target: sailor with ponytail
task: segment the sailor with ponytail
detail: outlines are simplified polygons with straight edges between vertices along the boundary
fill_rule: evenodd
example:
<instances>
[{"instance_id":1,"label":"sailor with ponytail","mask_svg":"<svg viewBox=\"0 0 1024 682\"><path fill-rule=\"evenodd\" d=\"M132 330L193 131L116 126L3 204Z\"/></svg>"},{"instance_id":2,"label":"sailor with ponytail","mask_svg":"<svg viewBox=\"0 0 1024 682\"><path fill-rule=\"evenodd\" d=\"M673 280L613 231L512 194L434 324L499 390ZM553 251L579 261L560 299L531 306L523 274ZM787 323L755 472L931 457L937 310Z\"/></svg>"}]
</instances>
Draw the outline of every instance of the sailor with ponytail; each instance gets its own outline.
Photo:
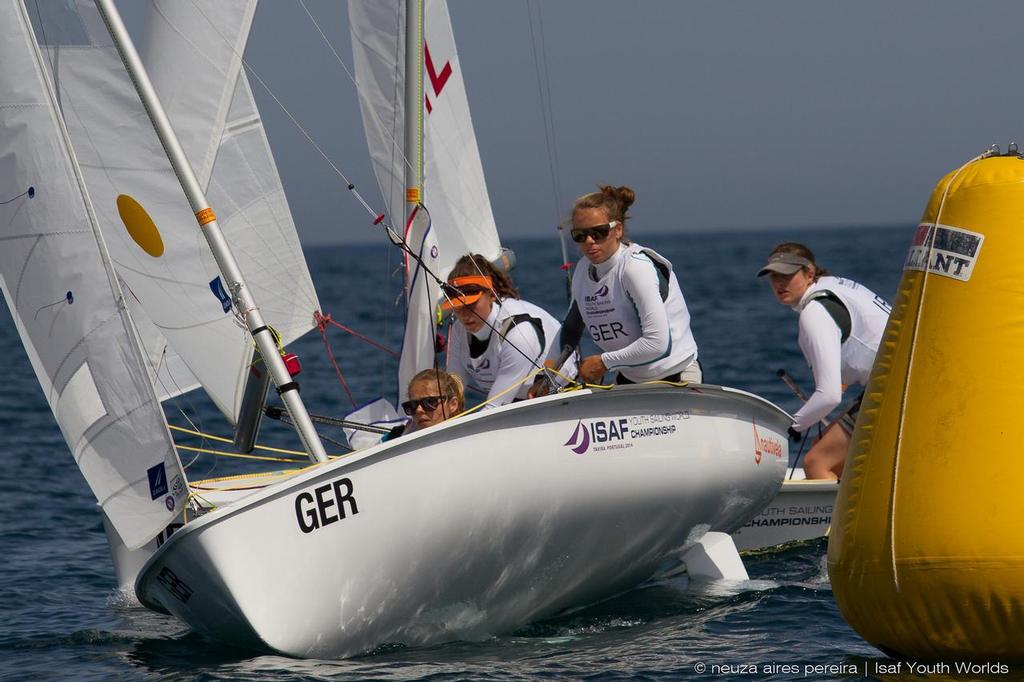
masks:
<instances>
[{"instance_id":1,"label":"sailor with ponytail","mask_svg":"<svg viewBox=\"0 0 1024 682\"><path fill-rule=\"evenodd\" d=\"M600 186L599 191L579 197L573 205L571 235L583 256L575 269L572 284L572 301L556 351L568 345L576 348L585 330L602 352L582 359L578 374L584 382L597 383L610 369L617 372L616 382L624 384L657 380L701 382L702 378L697 346L690 328L690 316L672 264L655 251L632 242L626 233L627 212L635 200L635 192L629 187Z\"/></svg>"},{"instance_id":2,"label":"sailor with ponytail","mask_svg":"<svg viewBox=\"0 0 1024 682\"><path fill-rule=\"evenodd\" d=\"M524 380L542 365L550 349L558 341L559 323L551 314L536 305L519 299L519 294L510 277L481 255L467 254L457 261L447 278L447 299L441 308L454 311L455 320L449 340L448 370L462 379L468 388L487 396L484 410L526 398L530 383ZM575 372L574 366L565 370Z\"/></svg>"}]
</instances>

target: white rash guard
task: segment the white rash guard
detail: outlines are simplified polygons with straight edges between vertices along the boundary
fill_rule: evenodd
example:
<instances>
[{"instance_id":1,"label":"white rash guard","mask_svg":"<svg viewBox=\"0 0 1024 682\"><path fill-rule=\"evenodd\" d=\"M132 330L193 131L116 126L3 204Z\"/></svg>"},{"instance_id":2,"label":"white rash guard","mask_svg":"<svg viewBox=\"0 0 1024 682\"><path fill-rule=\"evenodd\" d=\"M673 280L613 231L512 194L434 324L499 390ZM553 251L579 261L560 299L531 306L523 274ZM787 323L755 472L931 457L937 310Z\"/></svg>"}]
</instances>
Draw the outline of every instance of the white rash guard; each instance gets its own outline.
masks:
<instances>
[{"instance_id":1,"label":"white rash guard","mask_svg":"<svg viewBox=\"0 0 1024 682\"><path fill-rule=\"evenodd\" d=\"M685 370L697 360L697 346L690 328L690 316L677 279L668 261L651 250L636 244L623 245L605 262L593 266L585 257L577 266L572 285L575 313L570 309L570 318L578 314L583 324L577 333L568 330L562 343L576 344L584 326L602 352L602 361L609 370L616 370L633 382L656 380ZM659 273L652 258L657 258L668 272L667 289L663 298Z\"/></svg>"},{"instance_id":2,"label":"white rash guard","mask_svg":"<svg viewBox=\"0 0 1024 682\"><path fill-rule=\"evenodd\" d=\"M460 323L455 321L451 333L447 365L449 371L459 376L467 386L487 396L487 404L483 409L504 405L516 399L525 399L532 382L524 382L519 389L501 394L542 365L551 347L558 343L560 324L556 319L540 307L522 300L510 298L494 302L486 324L474 335L478 349L486 343L486 349L473 358L470 346L470 332ZM544 336L543 347L535 323L528 320L521 321L508 328L503 339L492 327L500 332L515 316L524 314L540 323ZM562 370L575 376L575 364Z\"/></svg>"},{"instance_id":3,"label":"white rash guard","mask_svg":"<svg viewBox=\"0 0 1024 682\"><path fill-rule=\"evenodd\" d=\"M794 429L803 432L825 417L841 402L844 385L866 385L891 308L886 301L867 288L851 280L832 276L824 276L810 286L794 309L799 313L799 345L813 373L815 384L815 391L795 415ZM840 300L850 316L850 332L846 341L841 341L841 331L836 321L815 296L826 291L832 293Z\"/></svg>"}]
</instances>

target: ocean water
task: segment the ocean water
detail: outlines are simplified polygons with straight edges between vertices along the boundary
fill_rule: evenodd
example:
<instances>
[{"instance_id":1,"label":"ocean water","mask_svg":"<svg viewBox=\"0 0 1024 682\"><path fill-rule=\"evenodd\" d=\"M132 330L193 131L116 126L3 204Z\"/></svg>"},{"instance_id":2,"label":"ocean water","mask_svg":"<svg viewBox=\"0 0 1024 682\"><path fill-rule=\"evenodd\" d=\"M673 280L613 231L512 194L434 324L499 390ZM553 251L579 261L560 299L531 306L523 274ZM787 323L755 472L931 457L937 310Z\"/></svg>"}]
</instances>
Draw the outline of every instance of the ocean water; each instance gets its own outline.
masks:
<instances>
[{"instance_id":1,"label":"ocean water","mask_svg":"<svg viewBox=\"0 0 1024 682\"><path fill-rule=\"evenodd\" d=\"M402 679L611 678L740 680L921 679L911 674L883 674L878 666L888 660L846 626L835 605L825 569L826 541L819 540L745 557L752 581L728 588L690 586L685 578L654 580L597 605L477 642L455 642L428 648L386 647L361 657L339 661L304 661L237 650L203 639L172 618L149 612L118 591L95 501L72 460L38 386L6 307L0 313L0 349L6 370L0 402L0 626L0 679ZM707 381L753 391L793 411L799 404L774 374L782 367L809 389L809 372L796 345L796 315L775 302L766 284L753 276L772 246L782 240L805 241L833 273L848 276L892 299L913 226L717 233L634 237L672 259L687 299ZM311 248L307 254L324 310L346 325L397 350L402 329L396 248L381 246ZM394 393L396 363L391 356L335 328L328 337L355 402ZM514 275L524 297L560 315L566 304L559 246L554 239L509 242L520 258ZM314 332L290 347L303 359L302 394L312 412L339 416L352 406ZM189 395L168 406L169 418L182 425L189 419L211 433L225 434L212 407L203 398ZM243 465L206 456L188 460L190 478L233 473ZM260 436L264 442L294 448L294 438L289 429L270 422Z\"/></svg>"}]
</instances>

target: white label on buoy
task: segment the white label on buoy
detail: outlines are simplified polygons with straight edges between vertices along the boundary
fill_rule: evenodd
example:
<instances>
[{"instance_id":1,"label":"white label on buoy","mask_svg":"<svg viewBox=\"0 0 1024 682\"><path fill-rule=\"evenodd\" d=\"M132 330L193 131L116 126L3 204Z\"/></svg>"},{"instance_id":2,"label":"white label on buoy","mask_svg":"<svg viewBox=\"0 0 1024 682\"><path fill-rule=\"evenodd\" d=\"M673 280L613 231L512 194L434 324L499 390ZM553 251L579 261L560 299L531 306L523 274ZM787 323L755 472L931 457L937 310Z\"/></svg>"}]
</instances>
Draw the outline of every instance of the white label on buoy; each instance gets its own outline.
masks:
<instances>
[{"instance_id":1,"label":"white label on buoy","mask_svg":"<svg viewBox=\"0 0 1024 682\"><path fill-rule=\"evenodd\" d=\"M984 239L982 234L950 226L922 223L917 228L904 265L904 270L913 270L924 271L964 281L969 281Z\"/></svg>"}]
</instances>

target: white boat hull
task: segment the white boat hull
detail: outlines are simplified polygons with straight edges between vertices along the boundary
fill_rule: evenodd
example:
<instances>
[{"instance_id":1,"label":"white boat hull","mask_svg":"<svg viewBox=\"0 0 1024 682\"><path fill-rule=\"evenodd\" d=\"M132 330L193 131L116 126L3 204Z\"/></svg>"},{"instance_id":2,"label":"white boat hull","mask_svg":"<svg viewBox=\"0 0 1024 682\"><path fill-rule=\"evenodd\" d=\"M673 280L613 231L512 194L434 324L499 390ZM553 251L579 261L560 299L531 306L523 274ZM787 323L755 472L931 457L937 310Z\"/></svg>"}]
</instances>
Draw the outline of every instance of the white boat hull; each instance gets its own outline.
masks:
<instances>
[{"instance_id":1,"label":"white boat hull","mask_svg":"<svg viewBox=\"0 0 1024 682\"><path fill-rule=\"evenodd\" d=\"M834 504L838 488L838 480L804 480L802 469L797 469L794 476L785 480L777 496L756 516L731 535L739 551L760 550L797 541L806 541L826 536L831 525Z\"/></svg>"},{"instance_id":2,"label":"white boat hull","mask_svg":"<svg viewBox=\"0 0 1024 682\"><path fill-rule=\"evenodd\" d=\"M450 422L323 465L195 520L171 536L141 570L135 589L144 606L171 613L210 637L238 645L268 648L287 655L324 658L353 655L393 641L413 645L485 637L614 594L651 576L666 559L679 556L710 530L731 532L743 525L776 496L786 468L788 414L751 394L708 386L681 388L665 386L623 387L596 393L583 391L519 403Z\"/></svg>"}]
</instances>

